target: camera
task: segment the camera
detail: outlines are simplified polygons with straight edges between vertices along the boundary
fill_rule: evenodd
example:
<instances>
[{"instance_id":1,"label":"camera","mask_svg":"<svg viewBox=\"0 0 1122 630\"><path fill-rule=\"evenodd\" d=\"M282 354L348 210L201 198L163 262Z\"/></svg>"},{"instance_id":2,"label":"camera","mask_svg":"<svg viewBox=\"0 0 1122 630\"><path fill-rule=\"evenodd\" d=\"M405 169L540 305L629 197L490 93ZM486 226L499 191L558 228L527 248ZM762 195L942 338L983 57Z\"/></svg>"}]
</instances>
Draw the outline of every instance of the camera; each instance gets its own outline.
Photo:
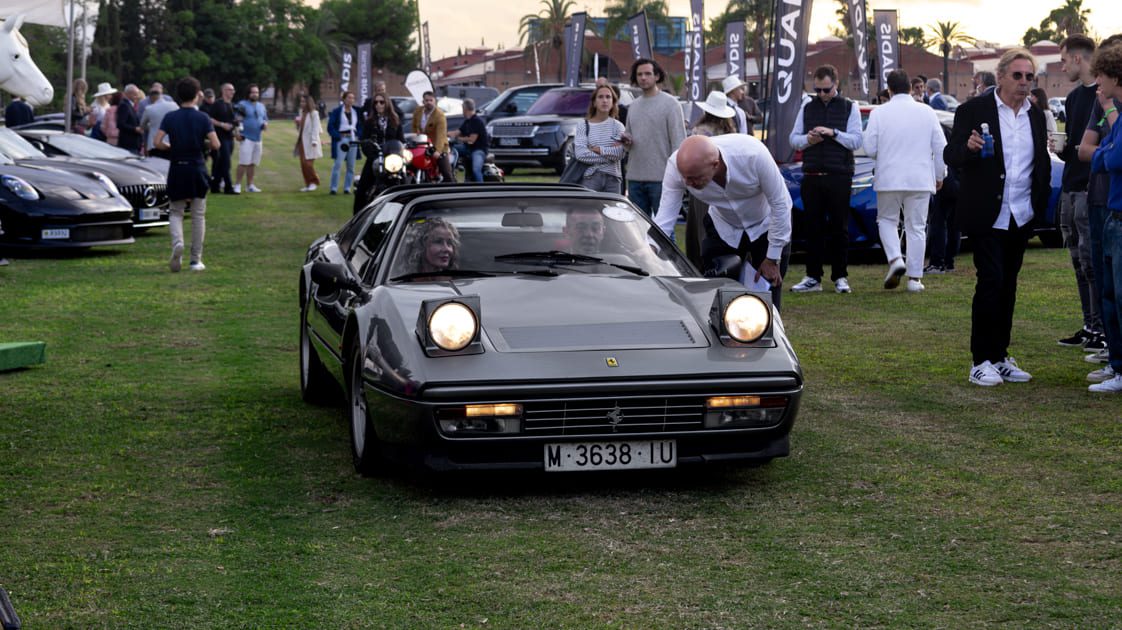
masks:
<instances>
[{"instance_id":1,"label":"camera","mask_svg":"<svg viewBox=\"0 0 1122 630\"><path fill-rule=\"evenodd\" d=\"M339 150L342 152L348 152L350 148L350 140L342 140L339 145Z\"/></svg>"}]
</instances>

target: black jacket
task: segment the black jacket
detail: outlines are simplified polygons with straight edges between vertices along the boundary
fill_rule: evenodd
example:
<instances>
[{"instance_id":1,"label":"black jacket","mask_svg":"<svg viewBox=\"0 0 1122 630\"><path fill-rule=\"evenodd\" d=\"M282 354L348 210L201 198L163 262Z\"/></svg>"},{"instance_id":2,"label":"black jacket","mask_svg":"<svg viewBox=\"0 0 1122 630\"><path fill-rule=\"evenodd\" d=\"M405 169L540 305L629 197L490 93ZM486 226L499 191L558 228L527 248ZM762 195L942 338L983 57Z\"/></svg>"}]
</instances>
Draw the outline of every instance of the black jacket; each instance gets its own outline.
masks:
<instances>
[{"instance_id":1,"label":"black jacket","mask_svg":"<svg viewBox=\"0 0 1122 630\"><path fill-rule=\"evenodd\" d=\"M140 123L135 107L129 99L123 97L117 109L116 121L119 131L118 146L135 153L139 152L142 144L142 134L136 130Z\"/></svg>"},{"instance_id":2,"label":"black jacket","mask_svg":"<svg viewBox=\"0 0 1122 630\"><path fill-rule=\"evenodd\" d=\"M1001 209L1004 187L1005 172L1001 132L995 98L992 93L968 100L956 109L951 137L944 151L944 159L948 167L960 169L960 189L956 211L956 219L959 227L965 234L984 232L992 227ZM1027 99L1022 107L1027 107L1034 146L1033 169L1030 195L1035 221L1040 222L1044 220L1051 192L1051 162L1048 154L1045 118L1042 111L1030 105ZM980 132L982 123L988 123L994 142L995 156L983 159L980 152L973 153L965 146L973 130Z\"/></svg>"}]
</instances>

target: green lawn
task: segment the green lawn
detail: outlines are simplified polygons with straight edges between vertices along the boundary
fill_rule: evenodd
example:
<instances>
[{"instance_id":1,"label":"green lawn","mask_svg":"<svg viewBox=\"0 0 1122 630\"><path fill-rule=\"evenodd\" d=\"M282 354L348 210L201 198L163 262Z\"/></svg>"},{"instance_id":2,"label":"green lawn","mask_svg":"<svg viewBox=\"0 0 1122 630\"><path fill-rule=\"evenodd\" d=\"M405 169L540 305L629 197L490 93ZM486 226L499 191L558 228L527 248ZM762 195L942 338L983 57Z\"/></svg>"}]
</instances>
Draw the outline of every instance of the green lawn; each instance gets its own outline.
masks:
<instances>
[{"instance_id":1,"label":"green lawn","mask_svg":"<svg viewBox=\"0 0 1122 630\"><path fill-rule=\"evenodd\" d=\"M1055 344L1078 327L1078 301L1067 252L1033 247L1025 258L1012 352L1034 376L1033 383L982 389L967 384L969 312L973 281L969 256L960 257L957 274L927 278L925 294L883 291L881 262L851 268L852 294L785 295L785 323L807 372L806 396L792 436L792 455L762 468L583 477L459 475L433 480L358 478L352 471L343 410L302 404L297 383L297 276L307 244L349 218L351 197L302 193L291 124L277 122L268 133L259 195L215 196L209 204L205 273L168 273L166 229L140 238L134 245L77 256L18 258L0 272L0 341L45 340L47 365L0 375L0 576L27 628L164 627L457 628L1041 627L1122 628L1122 398L1088 394L1082 353ZM319 161L326 191L330 161ZM796 264L786 282L795 283L804 269Z\"/></svg>"}]
</instances>

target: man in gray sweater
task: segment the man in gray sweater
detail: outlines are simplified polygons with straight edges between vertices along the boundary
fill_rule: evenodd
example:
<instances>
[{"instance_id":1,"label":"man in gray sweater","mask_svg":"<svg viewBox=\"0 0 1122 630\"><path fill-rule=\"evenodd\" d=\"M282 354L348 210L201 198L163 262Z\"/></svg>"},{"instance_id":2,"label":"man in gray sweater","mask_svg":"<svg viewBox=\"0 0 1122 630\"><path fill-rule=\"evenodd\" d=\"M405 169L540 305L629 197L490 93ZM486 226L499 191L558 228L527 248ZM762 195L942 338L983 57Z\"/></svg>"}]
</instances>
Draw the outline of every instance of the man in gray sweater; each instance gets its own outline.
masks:
<instances>
[{"instance_id":1,"label":"man in gray sweater","mask_svg":"<svg viewBox=\"0 0 1122 630\"><path fill-rule=\"evenodd\" d=\"M682 110L676 98L660 90L658 84L665 80L665 74L657 63L650 59L640 58L634 62L631 68L631 82L642 90L642 95L630 104L628 111L624 140L629 146L629 159L627 171L628 187L628 196L633 203L652 217L658 208L661 196L662 182L668 159L685 138L685 127Z\"/></svg>"}]
</instances>

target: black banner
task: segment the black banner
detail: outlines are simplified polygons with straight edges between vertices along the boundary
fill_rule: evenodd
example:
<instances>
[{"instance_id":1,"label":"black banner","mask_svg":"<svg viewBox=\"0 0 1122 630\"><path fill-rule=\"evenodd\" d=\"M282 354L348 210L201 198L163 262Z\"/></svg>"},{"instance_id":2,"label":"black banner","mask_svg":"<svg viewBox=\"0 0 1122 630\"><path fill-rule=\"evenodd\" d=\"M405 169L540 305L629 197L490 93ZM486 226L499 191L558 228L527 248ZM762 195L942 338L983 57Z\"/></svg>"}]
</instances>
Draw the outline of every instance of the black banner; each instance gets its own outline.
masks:
<instances>
[{"instance_id":1,"label":"black banner","mask_svg":"<svg viewBox=\"0 0 1122 630\"><path fill-rule=\"evenodd\" d=\"M806 54L808 42L812 0L779 0L776 8L774 41L775 55L771 70L770 103L767 113L767 144L774 158L780 163L790 161L793 152L788 139L801 108L806 70Z\"/></svg>"},{"instance_id":2,"label":"black banner","mask_svg":"<svg viewBox=\"0 0 1122 630\"><path fill-rule=\"evenodd\" d=\"M578 87L580 80L580 69L582 57L587 14L583 12L571 15L571 24L566 27L566 53L565 57L566 69L566 79L565 83L567 87Z\"/></svg>"},{"instance_id":3,"label":"black banner","mask_svg":"<svg viewBox=\"0 0 1122 630\"><path fill-rule=\"evenodd\" d=\"M726 23L726 62L727 76L734 76L743 81L745 77L745 45L746 27L743 21Z\"/></svg>"},{"instance_id":4,"label":"black banner","mask_svg":"<svg viewBox=\"0 0 1122 630\"><path fill-rule=\"evenodd\" d=\"M653 58L648 24L645 11L641 11L630 18L627 23L628 32L629 32L632 45L633 59L645 58L649 59Z\"/></svg>"},{"instance_id":5,"label":"black banner","mask_svg":"<svg viewBox=\"0 0 1122 630\"><path fill-rule=\"evenodd\" d=\"M371 71L372 53L371 42L360 42L357 47L357 101L360 105L366 103L366 100L372 96L371 82Z\"/></svg>"},{"instance_id":6,"label":"black banner","mask_svg":"<svg viewBox=\"0 0 1122 630\"><path fill-rule=\"evenodd\" d=\"M687 102L693 103L705 100L705 71L703 25L703 0L691 0L691 15L690 19L687 45L684 58L687 83Z\"/></svg>"},{"instance_id":7,"label":"black banner","mask_svg":"<svg viewBox=\"0 0 1122 630\"><path fill-rule=\"evenodd\" d=\"M856 91L860 100L869 101L868 52L868 35L866 5L866 0L848 0L848 11L850 19L851 31L859 76Z\"/></svg>"},{"instance_id":8,"label":"black banner","mask_svg":"<svg viewBox=\"0 0 1122 630\"><path fill-rule=\"evenodd\" d=\"M422 66L426 73L431 73L431 56L430 49L429 28L427 21L422 24L423 53Z\"/></svg>"},{"instance_id":9,"label":"black banner","mask_svg":"<svg viewBox=\"0 0 1122 630\"><path fill-rule=\"evenodd\" d=\"M887 89L887 75L900 67L900 50L898 36L897 11L893 10L875 10L874 15L874 25L878 54L880 85L880 90Z\"/></svg>"}]
</instances>

